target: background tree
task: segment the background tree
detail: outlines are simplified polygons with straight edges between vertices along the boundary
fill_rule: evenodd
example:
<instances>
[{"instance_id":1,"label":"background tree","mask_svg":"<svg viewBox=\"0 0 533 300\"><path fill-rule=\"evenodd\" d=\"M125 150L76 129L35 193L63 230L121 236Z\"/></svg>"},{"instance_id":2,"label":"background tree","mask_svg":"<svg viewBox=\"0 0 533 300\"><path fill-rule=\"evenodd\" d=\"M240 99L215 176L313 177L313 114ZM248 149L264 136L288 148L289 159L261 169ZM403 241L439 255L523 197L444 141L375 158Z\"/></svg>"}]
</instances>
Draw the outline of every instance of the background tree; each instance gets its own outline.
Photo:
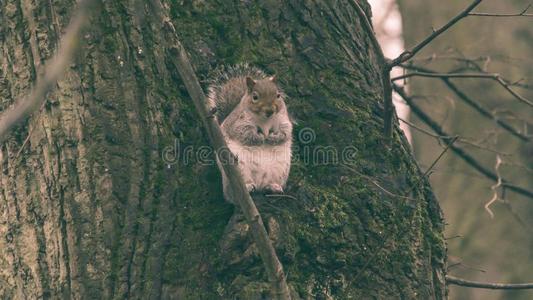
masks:
<instances>
[{"instance_id":1,"label":"background tree","mask_svg":"<svg viewBox=\"0 0 533 300\"><path fill-rule=\"evenodd\" d=\"M501 200L494 202L490 207L494 214L494 219L483 208L492 198L495 192L490 188L496 183L476 171L457 156L447 155L433 171L431 181L443 209L447 225L446 235L448 239L449 273L465 278L481 281L510 282L532 281L533 275L529 262L532 258L532 199L501 188L494 188ZM503 162L499 168L499 173L514 184L531 189L533 180L531 142L533 109L518 101L503 88L491 80L467 79L456 79L451 81L472 99L479 103L499 120L506 122L519 133L528 137L524 140L514 135L466 104L439 79L413 78L409 81L412 94L419 105L450 134L461 136L456 145L471 154L493 173L498 154ZM530 56L532 52L532 17L468 17L434 41L412 62L417 65L442 72L482 72L499 73L511 83L517 83L513 88L527 99L533 98L531 88L524 88L531 83L533 62ZM432 28L444 24L472 1L400 1L406 45L411 45L425 37ZM450 299L531 299L532 291L497 291L473 289L451 286ZM442 150L434 138L413 128L414 152L422 166L427 166L433 161L435 152ZM530 2L518 1L484 1L476 11L503 14L515 14L524 10ZM418 119L414 123L424 129L430 129Z\"/></svg>"},{"instance_id":2,"label":"background tree","mask_svg":"<svg viewBox=\"0 0 533 300\"><path fill-rule=\"evenodd\" d=\"M185 299L238 297L246 300L269 294L263 266L248 235L248 228L237 210L222 200L220 177L203 128L189 96L175 67L172 46L155 2L127 1L104 1L92 9L88 29L79 37L80 51L39 110L14 131L1 146L0 201L0 294L1 298L164 298ZM277 75L289 97L289 108L297 122L294 160L286 197L259 197L255 198L285 269L293 295L308 299L347 298L444 298L444 249L441 212L425 177L421 173L397 127L390 149L384 148L381 71L369 32L364 26L353 1L247 1L231 3L220 1L164 2L164 8L189 54L198 75L205 80L213 66L247 61ZM12 103L28 94L45 64L56 50L74 8L72 1L35 2L11 0L1 2L0 46L1 51L0 102L4 117ZM337 155L323 156L323 149L334 149ZM359 3L368 12L369 6L363 1Z\"/></svg>"}]
</instances>

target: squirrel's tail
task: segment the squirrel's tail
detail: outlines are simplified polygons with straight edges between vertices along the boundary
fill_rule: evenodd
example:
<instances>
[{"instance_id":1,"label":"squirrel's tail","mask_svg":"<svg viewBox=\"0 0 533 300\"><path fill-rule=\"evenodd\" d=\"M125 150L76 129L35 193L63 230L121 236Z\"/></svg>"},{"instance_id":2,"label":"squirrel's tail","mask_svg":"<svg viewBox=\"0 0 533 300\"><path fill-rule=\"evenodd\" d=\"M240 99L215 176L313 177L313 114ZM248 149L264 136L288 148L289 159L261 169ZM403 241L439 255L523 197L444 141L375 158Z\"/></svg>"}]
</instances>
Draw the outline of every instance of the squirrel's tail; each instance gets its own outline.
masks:
<instances>
[{"instance_id":1,"label":"squirrel's tail","mask_svg":"<svg viewBox=\"0 0 533 300\"><path fill-rule=\"evenodd\" d=\"M246 90L245 78L248 76L254 79L261 79L266 77L266 74L258 68L253 67L246 63L229 66L221 66L212 71L209 75L208 104L210 108L216 108L216 116L220 124L227 116L239 103Z\"/></svg>"}]
</instances>

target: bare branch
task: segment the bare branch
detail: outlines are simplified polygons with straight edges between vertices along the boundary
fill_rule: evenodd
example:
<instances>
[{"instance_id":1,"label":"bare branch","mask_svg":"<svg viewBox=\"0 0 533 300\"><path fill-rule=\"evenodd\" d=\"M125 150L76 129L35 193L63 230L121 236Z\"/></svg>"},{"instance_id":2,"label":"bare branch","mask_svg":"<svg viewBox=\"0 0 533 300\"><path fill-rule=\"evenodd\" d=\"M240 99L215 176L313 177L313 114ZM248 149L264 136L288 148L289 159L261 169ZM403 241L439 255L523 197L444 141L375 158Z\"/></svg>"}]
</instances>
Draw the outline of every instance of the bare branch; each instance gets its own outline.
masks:
<instances>
[{"instance_id":1,"label":"bare branch","mask_svg":"<svg viewBox=\"0 0 533 300\"><path fill-rule=\"evenodd\" d=\"M502 289L506 290L525 289L533 289L533 283L508 284L500 283L484 283L475 281L471 281L458 278L450 275L446 275L446 283L456 285L467 287L477 288L490 289Z\"/></svg>"},{"instance_id":2,"label":"bare branch","mask_svg":"<svg viewBox=\"0 0 533 300\"><path fill-rule=\"evenodd\" d=\"M518 13L510 14L487 13L477 12L469 13L468 16L473 16L492 17L533 17L533 14L528 14L527 12L531 6L531 4L529 4L525 9Z\"/></svg>"},{"instance_id":3,"label":"bare branch","mask_svg":"<svg viewBox=\"0 0 533 300\"><path fill-rule=\"evenodd\" d=\"M479 103L473 99L468 96L458 87L454 84L446 77L439 77L454 94L461 100L468 105L477 111L483 116L493 121L502 128L518 138L523 141L528 141L532 138L519 132L512 126L506 122L500 119L493 114ZM427 73L437 73L431 70L416 66L405 66L407 69L419 71Z\"/></svg>"},{"instance_id":4,"label":"bare branch","mask_svg":"<svg viewBox=\"0 0 533 300\"><path fill-rule=\"evenodd\" d=\"M237 165L233 163L221 163L222 168L227 175L233 190L236 196L236 201L242 210L245 217L250 226L250 230L259 253L263 261L267 275L272 286L271 290L273 298L278 299L291 299L284 271L266 230L260 214L253 200L247 190L241 173ZM177 70L181 77L201 119L207 131L209 139L216 150L216 154L222 162L232 162L236 160L229 151L220 151L223 149L228 149L227 145L217 121L213 118L209 118L209 110L206 105L207 101L204 93L195 74L185 49L179 39L174 26L166 14L163 18L163 24L170 39L174 41L174 45L171 52L175 58ZM160 1L153 1L158 8L161 14L164 10Z\"/></svg>"},{"instance_id":5,"label":"bare branch","mask_svg":"<svg viewBox=\"0 0 533 300\"><path fill-rule=\"evenodd\" d=\"M508 83L503 79L499 76L496 76L494 79L511 94L516 98L522 102L523 102L533 107L533 102L530 101L514 91L515 90L511 89L509 83Z\"/></svg>"},{"instance_id":6,"label":"bare branch","mask_svg":"<svg viewBox=\"0 0 533 300\"><path fill-rule=\"evenodd\" d=\"M80 33L87 22L89 17L90 9L95 0L82 0L79 4L76 12L71 19L65 34L61 39L60 46L54 57L46 63L45 67L44 74L37 79L36 85L27 97L16 102L12 109L5 111L0 117L0 143L4 141L12 128L19 122L23 120L43 103L48 92L53 88L64 73L73 56L78 45Z\"/></svg>"},{"instance_id":7,"label":"bare branch","mask_svg":"<svg viewBox=\"0 0 533 300\"><path fill-rule=\"evenodd\" d=\"M459 21L464 18L468 16L470 12L482 2L482 0L475 0L461 12L453 18L446 24L440 28L436 30L417 45L410 50L405 51L396 58L389 63L389 65L392 69L392 67L397 66L413 57L428 44L451 27Z\"/></svg>"},{"instance_id":8,"label":"bare branch","mask_svg":"<svg viewBox=\"0 0 533 300\"><path fill-rule=\"evenodd\" d=\"M464 63L469 66L472 66L475 71L479 71L481 72L485 69L488 62L495 61L504 63L508 66L518 67L523 68L533 64L533 60L524 58L515 58L500 54L501 55L496 55L472 57L466 57L462 54L454 55L447 52L443 54L434 53L428 56L424 57L416 58L412 58L407 66L411 66L411 63L417 62L422 63L426 63L439 62L444 60L448 60L457 62ZM482 66L479 64L481 63L485 64ZM403 64L401 65L404 67L407 65ZM515 83L510 84L514 85Z\"/></svg>"},{"instance_id":9,"label":"bare branch","mask_svg":"<svg viewBox=\"0 0 533 300\"><path fill-rule=\"evenodd\" d=\"M391 81L395 81L417 76L418 77L438 78L442 79L455 78L478 78L495 80L497 82L509 92L515 98L520 101L532 107L533 107L533 102L520 95L510 88L510 84L505 81L499 74L493 73L435 73L415 71L397 77L391 78Z\"/></svg>"},{"instance_id":10,"label":"bare branch","mask_svg":"<svg viewBox=\"0 0 533 300\"><path fill-rule=\"evenodd\" d=\"M478 72L472 73L440 73L429 71L416 71L408 73L395 77L391 78L391 81L403 80L412 77L418 77L441 78L490 78L488 79L500 78L500 75L495 73L482 73ZM415 67L410 67L404 66L407 68L418 69L422 69Z\"/></svg>"},{"instance_id":11,"label":"bare branch","mask_svg":"<svg viewBox=\"0 0 533 300\"><path fill-rule=\"evenodd\" d=\"M402 67L411 66L413 62L425 63L429 63L447 60L463 63L474 66L476 71L482 71L482 69L477 62L481 61L485 62L488 58L484 56L470 58L466 58L462 56L459 56L447 54L440 54L434 53L429 56L417 58L414 58L410 60L409 64L405 65L406 64L401 64Z\"/></svg>"},{"instance_id":12,"label":"bare branch","mask_svg":"<svg viewBox=\"0 0 533 300\"><path fill-rule=\"evenodd\" d=\"M493 149L485 147L467 139L460 136L457 142L463 144L474 147L475 148L493 153L503 156L510 156L513 154L507 153L506 153ZM428 136L435 138L441 145L441 141L453 138L452 136L441 136L430 132L410 122L403 119L399 118L400 121L406 124L412 128Z\"/></svg>"},{"instance_id":13,"label":"bare branch","mask_svg":"<svg viewBox=\"0 0 533 300\"><path fill-rule=\"evenodd\" d=\"M415 103L411 97L409 97L403 88L393 83L392 87L406 102L410 107L413 113L416 115L436 133L441 136L451 136L442 129L440 125L436 122L428 115ZM482 164L469 154L462 149L454 145L449 146L453 152L469 165L486 177L494 181L498 181L498 176L490 170L482 165ZM510 183L503 179L502 185L512 191L519 194L533 199L533 191L527 189Z\"/></svg>"},{"instance_id":14,"label":"bare branch","mask_svg":"<svg viewBox=\"0 0 533 300\"><path fill-rule=\"evenodd\" d=\"M512 126L503 120L500 119L493 114L476 101L468 96L460 89L447 78L442 78L443 82L464 102L469 105L476 110L482 115L487 118L493 121L502 128L521 140L527 142L532 138L523 134L518 131Z\"/></svg>"},{"instance_id":15,"label":"bare branch","mask_svg":"<svg viewBox=\"0 0 533 300\"><path fill-rule=\"evenodd\" d=\"M525 89L533 90L533 84L524 83L519 81L516 82L508 84L511 86L514 86Z\"/></svg>"}]
</instances>

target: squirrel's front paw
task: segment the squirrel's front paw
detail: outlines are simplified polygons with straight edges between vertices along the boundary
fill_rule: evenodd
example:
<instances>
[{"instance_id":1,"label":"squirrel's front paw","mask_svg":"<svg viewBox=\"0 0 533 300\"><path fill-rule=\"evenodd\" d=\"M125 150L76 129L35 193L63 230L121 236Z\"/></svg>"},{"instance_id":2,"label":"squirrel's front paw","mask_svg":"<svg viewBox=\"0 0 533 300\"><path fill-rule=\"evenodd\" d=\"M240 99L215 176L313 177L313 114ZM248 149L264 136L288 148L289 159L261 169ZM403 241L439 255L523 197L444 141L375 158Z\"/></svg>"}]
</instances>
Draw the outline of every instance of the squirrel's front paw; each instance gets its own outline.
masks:
<instances>
[{"instance_id":1,"label":"squirrel's front paw","mask_svg":"<svg viewBox=\"0 0 533 300\"><path fill-rule=\"evenodd\" d=\"M245 138L243 142L244 142L245 145L251 145L251 146L263 144L265 140L265 136L261 133L255 132L250 132Z\"/></svg>"},{"instance_id":2,"label":"squirrel's front paw","mask_svg":"<svg viewBox=\"0 0 533 300\"><path fill-rule=\"evenodd\" d=\"M265 140L267 144L280 144L285 141L286 137L286 135L282 132L277 131L275 132L271 131Z\"/></svg>"},{"instance_id":3,"label":"squirrel's front paw","mask_svg":"<svg viewBox=\"0 0 533 300\"><path fill-rule=\"evenodd\" d=\"M252 183L246 183L246 187L248 192L251 193L256 191L256 188L254 184Z\"/></svg>"},{"instance_id":4,"label":"squirrel's front paw","mask_svg":"<svg viewBox=\"0 0 533 300\"><path fill-rule=\"evenodd\" d=\"M252 139L255 144L260 144L264 143L265 139L264 135L260 134L255 134L257 135L254 135Z\"/></svg>"},{"instance_id":5,"label":"squirrel's front paw","mask_svg":"<svg viewBox=\"0 0 533 300\"><path fill-rule=\"evenodd\" d=\"M282 194L284 192L282 186L278 184L270 184L265 187L265 191L275 194Z\"/></svg>"}]
</instances>

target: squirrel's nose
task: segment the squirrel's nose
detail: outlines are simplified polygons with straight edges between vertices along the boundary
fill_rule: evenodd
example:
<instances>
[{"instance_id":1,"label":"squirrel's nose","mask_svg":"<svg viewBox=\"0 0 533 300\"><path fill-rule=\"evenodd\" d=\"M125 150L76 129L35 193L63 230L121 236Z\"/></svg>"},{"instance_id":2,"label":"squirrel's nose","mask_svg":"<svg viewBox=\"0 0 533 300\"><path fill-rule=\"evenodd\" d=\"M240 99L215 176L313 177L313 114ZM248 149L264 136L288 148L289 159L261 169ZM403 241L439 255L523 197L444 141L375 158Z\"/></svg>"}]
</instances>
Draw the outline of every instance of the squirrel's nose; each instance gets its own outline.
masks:
<instances>
[{"instance_id":1,"label":"squirrel's nose","mask_svg":"<svg viewBox=\"0 0 533 300\"><path fill-rule=\"evenodd\" d=\"M266 117L268 117L272 116L273 112L273 110L266 110L265 113Z\"/></svg>"}]
</instances>

